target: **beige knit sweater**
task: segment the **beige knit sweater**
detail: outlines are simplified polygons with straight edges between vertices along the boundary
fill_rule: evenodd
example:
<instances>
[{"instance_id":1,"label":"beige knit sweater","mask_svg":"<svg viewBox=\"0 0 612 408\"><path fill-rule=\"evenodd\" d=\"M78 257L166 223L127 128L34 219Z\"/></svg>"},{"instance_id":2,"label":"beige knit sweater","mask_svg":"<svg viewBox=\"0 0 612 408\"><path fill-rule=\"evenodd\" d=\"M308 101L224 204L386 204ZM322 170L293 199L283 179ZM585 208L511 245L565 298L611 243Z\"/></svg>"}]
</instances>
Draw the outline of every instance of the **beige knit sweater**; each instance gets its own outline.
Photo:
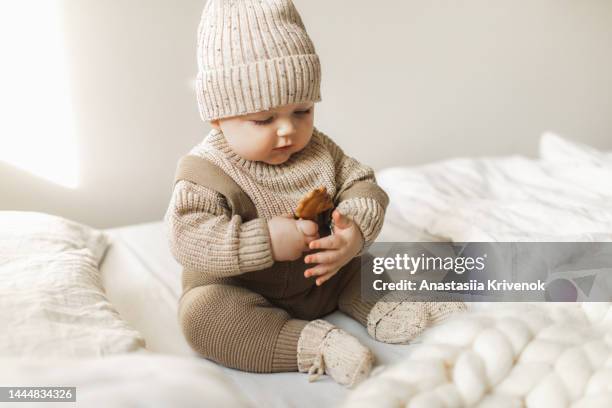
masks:
<instances>
[{"instance_id":1,"label":"beige knit sweater","mask_svg":"<svg viewBox=\"0 0 612 408\"><path fill-rule=\"evenodd\" d=\"M244 223L239 215L232 217L225 199L222 195L208 188L183 180L176 183L169 207L164 217L172 253L179 263L185 267L208 271L212 276L226 277L267 268L275 264L272 256L267 219L285 214L292 214L302 196L316 187L324 186L333 198L341 187L358 181L376 182L373 170L347 155L328 137L316 129L309 144L280 165L272 165L262 162L245 160L232 151L221 131L214 129L188 153L205 158L220 166L252 199L259 217ZM375 240L383 224L385 208L373 198L359 198L346 199L337 206L339 212L354 220L362 232L365 242L362 252Z\"/></svg>"}]
</instances>

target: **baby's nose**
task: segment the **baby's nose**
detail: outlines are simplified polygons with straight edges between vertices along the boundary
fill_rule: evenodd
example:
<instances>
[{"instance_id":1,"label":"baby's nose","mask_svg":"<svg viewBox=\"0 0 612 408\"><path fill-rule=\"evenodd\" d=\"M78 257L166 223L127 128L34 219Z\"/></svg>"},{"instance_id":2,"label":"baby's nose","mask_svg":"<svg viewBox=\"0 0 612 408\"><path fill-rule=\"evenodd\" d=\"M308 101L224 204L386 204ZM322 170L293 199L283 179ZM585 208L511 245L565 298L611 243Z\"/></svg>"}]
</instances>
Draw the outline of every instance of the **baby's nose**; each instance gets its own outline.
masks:
<instances>
[{"instance_id":1,"label":"baby's nose","mask_svg":"<svg viewBox=\"0 0 612 408\"><path fill-rule=\"evenodd\" d=\"M292 121L284 121L279 127L277 131L277 135L280 137L285 137L294 133L295 132L295 128L291 122Z\"/></svg>"}]
</instances>

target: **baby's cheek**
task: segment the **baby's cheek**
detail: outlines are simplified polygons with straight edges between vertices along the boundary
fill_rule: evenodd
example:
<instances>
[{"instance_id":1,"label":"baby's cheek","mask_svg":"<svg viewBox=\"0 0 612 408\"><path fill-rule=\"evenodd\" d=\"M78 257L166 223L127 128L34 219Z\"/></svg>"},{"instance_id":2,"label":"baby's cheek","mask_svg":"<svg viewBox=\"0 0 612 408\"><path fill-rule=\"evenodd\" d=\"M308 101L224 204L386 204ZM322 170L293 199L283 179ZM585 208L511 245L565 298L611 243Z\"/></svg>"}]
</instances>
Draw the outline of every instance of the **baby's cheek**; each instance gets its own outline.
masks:
<instances>
[{"instance_id":1,"label":"baby's cheek","mask_svg":"<svg viewBox=\"0 0 612 408\"><path fill-rule=\"evenodd\" d=\"M269 151L266 147L267 146L252 140L246 140L237 148L242 152L241 156L248 160L256 161L260 161L264 159L267 155Z\"/></svg>"},{"instance_id":2,"label":"baby's cheek","mask_svg":"<svg viewBox=\"0 0 612 408\"><path fill-rule=\"evenodd\" d=\"M264 155L269 154L276 145L276 140L272 138L257 138L251 141L252 150L256 150L259 155Z\"/></svg>"}]
</instances>

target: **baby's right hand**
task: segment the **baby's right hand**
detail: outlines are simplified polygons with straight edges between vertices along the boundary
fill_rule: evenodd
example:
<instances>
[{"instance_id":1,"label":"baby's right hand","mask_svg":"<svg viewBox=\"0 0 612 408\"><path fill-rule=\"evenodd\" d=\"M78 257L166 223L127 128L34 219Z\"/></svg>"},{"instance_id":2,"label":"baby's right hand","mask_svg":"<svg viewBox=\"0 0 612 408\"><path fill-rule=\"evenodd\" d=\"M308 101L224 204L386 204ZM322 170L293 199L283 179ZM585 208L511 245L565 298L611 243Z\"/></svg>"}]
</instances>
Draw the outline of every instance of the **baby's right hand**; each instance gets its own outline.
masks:
<instances>
[{"instance_id":1,"label":"baby's right hand","mask_svg":"<svg viewBox=\"0 0 612 408\"><path fill-rule=\"evenodd\" d=\"M286 215L271 218L268 222L268 227L271 239L272 255L275 261L292 261L301 257L303 252L308 251L310 242L319 238L318 227L317 223L307 220L295 220L292 215Z\"/></svg>"}]
</instances>

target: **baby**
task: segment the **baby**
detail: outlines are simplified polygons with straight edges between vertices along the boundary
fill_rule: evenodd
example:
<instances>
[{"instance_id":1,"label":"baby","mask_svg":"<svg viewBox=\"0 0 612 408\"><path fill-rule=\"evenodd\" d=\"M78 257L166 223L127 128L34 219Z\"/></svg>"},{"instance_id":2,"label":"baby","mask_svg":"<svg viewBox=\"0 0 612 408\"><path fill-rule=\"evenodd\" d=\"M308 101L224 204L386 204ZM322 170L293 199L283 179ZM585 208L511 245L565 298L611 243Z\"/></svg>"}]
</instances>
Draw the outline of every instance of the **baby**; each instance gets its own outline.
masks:
<instances>
[{"instance_id":1,"label":"baby","mask_svg":"<svg viewBox=\"0 0 612 408\"><path fill-rule=\"evenodd\" d=\"M375 360L370 350L349 333L320 318L338 309L360 322L376 340L391 343L407 343L427 326L463 305L450 303L368 302L361 299L360 264L367 248L374 242L382 226L389 197L376 183L373 170L347 155L330 138L314 127L315 102L320 101L320 65L315 49L291 0L208 0L198 29L198 61L197 94L201 118L211 124L212 131L179 162L172 199L165 217L171 251L184 268L179 313L180 325L190 346L202 356L231 368L262 373L290 371L309 372L311 381L324 373L343 385L352 386L367 377ZM335 208L319 215L315 221L294 218L293 213L301 197L322 185L331 196Z\"/></svg>"}]
</instances>

